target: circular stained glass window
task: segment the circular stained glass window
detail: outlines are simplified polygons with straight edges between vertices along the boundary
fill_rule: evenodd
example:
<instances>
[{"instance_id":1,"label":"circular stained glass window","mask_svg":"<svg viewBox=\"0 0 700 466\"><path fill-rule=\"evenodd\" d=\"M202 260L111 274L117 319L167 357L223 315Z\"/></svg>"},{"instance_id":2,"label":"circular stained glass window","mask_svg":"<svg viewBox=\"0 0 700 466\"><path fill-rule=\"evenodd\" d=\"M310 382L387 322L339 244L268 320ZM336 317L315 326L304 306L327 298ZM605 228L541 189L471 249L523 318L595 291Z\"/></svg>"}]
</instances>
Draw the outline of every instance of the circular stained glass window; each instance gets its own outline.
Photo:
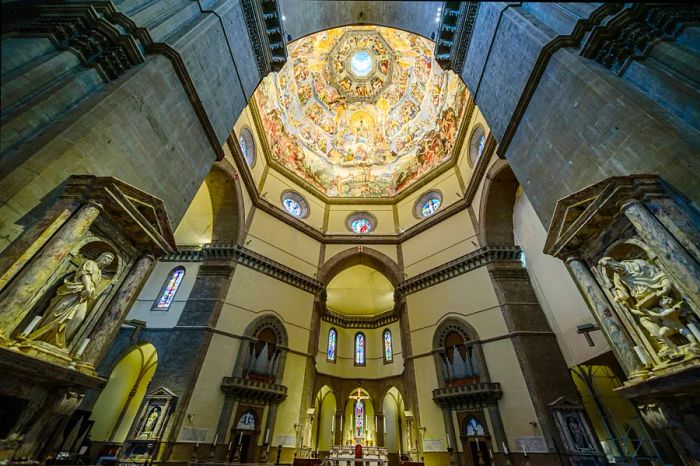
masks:
<instances>
[{"instance_id":1,"label":"circular stained glass window","mask_svg":"<svg viewBox=\"0 0 700 466\"><path fill-rule=\"evenodd\" d=\"M437 191L429 191L419 198L414 207L414 215L418 218L426 218L432 215L440 208L442 201L442 195Z\"/></svg>"},{"instance_id":2,"label":"circular stained glass window","mask_svg":"<svg viewBox=\"0 0 700 466\"><path fill-rule=\"evenodd\" d=\"M371 72L373 63L372 57L369 52L364 50L360 50L353 53L350 59L350 66L353 73L354 74L359 77L366 77Z\"/></svg>"},{"instance_id":3,"label":"circular stained glass window","mask_svg":"<svg viewBox=\"0 0 700 466\"><path fill-rule=\"evenodd\" d=\"M365 234L369 233L375 229L376 223L376 219L370 214L366 212L358 212L350 215L347 219L346 223L349 230L357 234Z\"/></svg>"},{"instance_id":4,"label":"circular stained glass window","mask_svg":"<svg viewBox=\"0 0 700 466\"><path fill-rule=\"evenodd\" d=\"M248 166L252 167L255 162L255 146L252 134L248 128L242 128L239 138L239 145L241 149L242 154Z\"/></svg>"},{"instance_id":5,"label":"circular stained glass window","mask_svg":"<svg viewBox=\"0 0 700 466\"><path fill-rule=\"evenodd\" d=\"M471 166L474 167L480 158L484 151L487 138L483 126L478 126L474 131L471 138L469 151L470 161Z\"/></svg>"},{"instance_id":6,"label":"circular stained glass window","mask_svg":"<svg viewBox=\"0 0 700 466\"><path fill-rule=\"evenodd\" d=\"M308 215L309 211L307 203L302 196L295 192L291 191L286 191L288 192L283 193L281 201L284 208L288 213L295 217L300 218L304 218Z\"/></svg>"}]
</instances>

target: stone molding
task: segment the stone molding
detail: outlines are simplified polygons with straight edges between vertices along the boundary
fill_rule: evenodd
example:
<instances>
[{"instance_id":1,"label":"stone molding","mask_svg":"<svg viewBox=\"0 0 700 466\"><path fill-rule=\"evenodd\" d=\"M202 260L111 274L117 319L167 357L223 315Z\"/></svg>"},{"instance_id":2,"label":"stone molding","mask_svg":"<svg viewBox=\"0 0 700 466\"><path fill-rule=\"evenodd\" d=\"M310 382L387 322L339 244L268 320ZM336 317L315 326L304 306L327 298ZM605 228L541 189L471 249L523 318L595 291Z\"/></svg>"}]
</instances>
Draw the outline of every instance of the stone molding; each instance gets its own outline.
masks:
<instances>
[{"instance_id":1,"label":"stone molding","mask_svg":"<svg viewBox=\"0 0 700 466\"><path fill-rule=\"evenodd\" d=\"M453 2L445 2L438 31L434 54L437 61L443 69L449 69L458 74L461 73L469 46L478 9L478 2L459 2L458 9L451 8L449 4L453 4ZM455 24L450 24L454 21Z\"/></svg>"},{"instance_id":2,"label":"stone molding","mask_svg":"<svg viewBox=\"0 0 700 466\"><path fill-rule=\"evenodd\" d=\"M502 396L502 392L500 383L494 382L482 382L478 383L433 389L433 400L440 406L446 408L461 409L482 408L486 406L496 404Z\"/></svg>"},{"instance_id":3,"label":"stone molding","mask_svg":"<svg viewBox=\"0 0 700 466\"><path fill-rule=\"evenodd\" d=\"M399 320L399 314L395 308L377 315L369 316L347 315L327 309L321 314L321 319L331 324L346 328L351 328L374 329L383 327Z\"/></svg>"},{"instance_id":4,"label":"stone molding","mask_svg":"<svg viewBox=\"0 0 700 466\"><path fill-rule=\"evenodd\" d=\"M252 43L258 69L261 77L265 77L271 72L280 70L287 60L287 53L278 1L272 0L263 2L254 0L241 0L241 5L249 37Z\"/></svg>"},{"instance_id":5,"label":"stone molding","mask_svg":"<svg viewBox=\"0 0 700 466\"><path fill-rule=\"evenodd\" d=\"M496 261L519 261L521 250L518 246L486 246L463 256L404 281L397 286L397 291L406 295L411 294L436 285Z\"/></svg>"},{"instance_id":6,"label":"stone molding","mask_svg":"<svg viewBox=\"0 0 700 466\"><path fill-rule=\"evenodd\" d=\"M227 395L233 396L235 399L254 402L258 403L262 402L269 403L279 403L283 401L287 398L287 388L285 385L275 384L258 380L254 380L240 377L224 377L220 389Z\"/></svg>"},{"instance_id":7,"label":"stone molding","mask_svg":"<svg viewBox=\"0 0 700 466\"><path fill-rule=\"evenodd\" d=\"M308 276L237 244L210 244L198 249L185 249L163 257L162 261L171 262L197 262L220 261L232 261L272 277L313 294L319 293L323 289L323 285L317 280Z\"/></svg>"}]
</instances>

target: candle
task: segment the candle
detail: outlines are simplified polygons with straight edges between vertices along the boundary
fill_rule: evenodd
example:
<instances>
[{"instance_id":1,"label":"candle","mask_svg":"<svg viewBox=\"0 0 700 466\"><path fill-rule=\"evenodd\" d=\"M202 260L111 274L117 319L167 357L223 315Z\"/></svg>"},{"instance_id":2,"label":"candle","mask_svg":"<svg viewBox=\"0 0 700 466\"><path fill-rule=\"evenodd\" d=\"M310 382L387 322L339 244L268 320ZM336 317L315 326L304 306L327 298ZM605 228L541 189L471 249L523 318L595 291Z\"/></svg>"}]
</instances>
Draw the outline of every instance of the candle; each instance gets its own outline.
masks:
<instances>
[{"instance_id":1,"label":"candle","mask_svg":"<svg viewBox=\"0 0 700 466\"><path fill-rule=\"evenodd\" d=\"M80 357L84 352L88 344L89 344L90 340L89 338L85 338L81 343L81 344L76 353L76 357Z\"/></svg>"},{"instance_id":2,"label":"candle","mask_svg":"<svg viewBox=\"0 0 700 466\"><path fill-rule=\"evenodd\" d=\"M449 434L447 436L447 446L449 448L447 449L452 448L451 442Z\"/></svg>"},{"instance_id":3,"label":"candle","mask_svg":"<svg viewBox=\"0 0 700 466\"><path fill-rule=\"evenodd\" d=\"M502 445L503 451L505 454L509 454L509 451L508 451L506 443L503 441L502 440Z\"/></svg>"},{"instance_id":4,"label":"candle","mask_svg":"<svg viewBox=\"0 0 700 466\"><path fill-rule=\"evenodd\" d=\"M270 430L269 427L266 431L264 443L268 443L269 441Z\"/></svg>"},{"instance_id":5,"label":"candle","mask_svg":"<svg viewBox=\"0 0 700 466\"><path fill-rule=\"evenodd\" d=\"M218 440L218 432L215 436L213 444L216 445Z\"/></svg>"},{"instance_id":6,"label":"candle","mask_svg":"<svg viewBox=\"0 0 700 466\"><path fill-rule=\"evenodd\" d=\"M26 335L30 334L40 321L41 320L41 316L35 316L27 326L24 330L21 335Z\"/></svg>"}]
</instances>

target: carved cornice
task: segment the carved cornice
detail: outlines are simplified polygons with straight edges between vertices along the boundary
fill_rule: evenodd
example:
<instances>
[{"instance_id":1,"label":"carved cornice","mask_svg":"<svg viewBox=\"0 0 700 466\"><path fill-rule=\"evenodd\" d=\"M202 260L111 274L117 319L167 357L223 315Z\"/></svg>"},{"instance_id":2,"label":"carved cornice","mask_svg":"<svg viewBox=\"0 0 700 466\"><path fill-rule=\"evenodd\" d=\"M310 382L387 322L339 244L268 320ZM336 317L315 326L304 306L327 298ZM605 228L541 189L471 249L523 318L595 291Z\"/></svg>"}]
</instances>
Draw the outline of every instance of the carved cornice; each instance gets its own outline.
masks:
<instances>
[{"instance_id":1,"label":"carved cornice","mask_svg":"<svg viewBox=\"0 0 700 466\"><path fill-rule=\"evenodd\" d=\"M581 55L590 58L594 59L617 75L622 75L629 64L632 60L646 56L652 46L660 40L673 40L683 29L685 24L696 23L700 20L700 9L697 5L689 4L666 4L662 5L646 4L635 4L630 8L622 11L604 25L594 27L582 48Z\"/></svg>"},{"instance_id":2,"label":"carved cornice","mask_svg":"<svg viewBox=\"0 0 700 466\"><path fill-rule=\"evenodd\" d=\"M478 2L445 2L439 27L434 53L437 61L443 69L450 69L456 73L461 74L472 34L478 7Z\"/></svg>"},{"instance_id":3,"label":"carved cornice","mask_svg":"<svg viewBox=\"0 0 700 466\"><path fill-rule=\"evenodd\" d=\"M283 401L287 398L287 388L285 385L275 384L267 382L238 377L224 377L220 388L225 394L242 401L247 401L269 403L279 403Z\"/></svg>"},{"instance_id":4,"label":"carved cornice","mask_svg":"<svg viewBox=\"0 0 700 466\"><path fill-rule=\"evenodd\" d=\"M323 285L317 280L237 244L210 244L198 249L185 249L166 256L161 260L171 262L196 262L219 261L231 261L235 262L313 294L319 293L323 289Z\"/></svg>"},{"instance_id":5,"label":"carved cornice","mask_svg":"<svg viewBox=\"0 0 700 466\"><path fill-rule=\"evenodd\" d=\"M321 319L331 324L346 328L359 328L372 329L382 327L399 320L399 314L395 308L391 310L378 315L370 316L347 315L326 309L321 316Z\"/></svg>"},{"instance_id":6,"label":"carved cornice","mask_svg":"<svg viewBox=\"0 0 700 466\"><path fill-rule=\"evenodd\" d=\"M624 204L634 200L641 201L654 198L667 197L671 196L671 191L657 175L630 175L626 176L611 177L588 187L558 201L553 216L544 248L544 252L564 260L571 256L578 255L588 242L596 238L613 217L621 215L621 209Z\"/></svg>"},{"instance_id":7,"label":"carved cornice","mask_svg":"<svg viewBox=\"0 0 700 466\"><path fill-rule=\"evenodd\" d=\"M399 284L396 289L403 294L410 294L436 285L496 261L519 261L521 250L518 246L486 246L447 263L418 275Z\"/></svg>"},{"instance_id":8,"label":"carved cornice","mask_svg":"<svg viewBox=\"0 0 700 466\"><path fill-rule=\"evenodd\" d=\"M491 382L487 383L483 382L474 384L460 385L435 389L433 391L433 399L439 406L447 408L462 409L477 408L495 404L502 396L502 392L500 383Z\"/></svg>"},{"instance_id":9,"label":"carved cornice","mask_svg":"<svg viewBox=\"0 0 700 466\"><path fill-rule=\"evenodd\" d=\"M241 0L241 4L249 37L250 37L256 59L257 66L261 77L266 77L271 71L279 71L287 60L287 53L279 6L276 0L261 1L257 0Z\"/></svg>"}]
</instances>

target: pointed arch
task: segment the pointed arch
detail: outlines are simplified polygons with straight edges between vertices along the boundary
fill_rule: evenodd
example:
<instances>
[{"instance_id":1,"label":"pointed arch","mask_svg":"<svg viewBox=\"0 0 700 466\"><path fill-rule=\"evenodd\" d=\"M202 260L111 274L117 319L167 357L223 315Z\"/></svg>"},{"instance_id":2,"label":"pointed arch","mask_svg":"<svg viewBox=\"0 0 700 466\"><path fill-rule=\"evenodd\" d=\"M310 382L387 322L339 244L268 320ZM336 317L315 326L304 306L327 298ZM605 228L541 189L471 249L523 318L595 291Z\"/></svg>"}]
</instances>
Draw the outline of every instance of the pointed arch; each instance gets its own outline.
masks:
<instances>
[{"instance_id":1,"label":"pointed arch","mask_svg":"<svg viewBox=\"0 0 700 466\"><path fill-rule=\"evenodd\" d=\"M479 239L482 246L503 245L514 245L513 224L513 214L517 190L520 185L507 161L498 159L489 169L485 177L480 206L479 221Z\"/></svg>"},{"instance_id":2,"label":"pointed arch","mask_svg":"<svg viewBox=\"0 0 700 466\"><path fill-rule=\"evenodd\" d=\"M240 243L244 237L245 215L242 192L238 176L230 162L224 159L214 164L205 179L211 201L213 222L212 227L212 242L229 244Z\"/></svg>"},{"instance_id":3,"label":"pointed arch","mask_svg":"<svg viewBox=\"0 0 700 466\"><path fill-rule=\"evenodd\" d=\"M355 265L364 265L374 269L381 273L395 286L403 280L401 269L397 263L388 256L374 249L363 246L347 249L337 254L328 260L319 271L318 276L318 280L327 285L337 274L346 269Z\"/></svg>"}]
</instances>

